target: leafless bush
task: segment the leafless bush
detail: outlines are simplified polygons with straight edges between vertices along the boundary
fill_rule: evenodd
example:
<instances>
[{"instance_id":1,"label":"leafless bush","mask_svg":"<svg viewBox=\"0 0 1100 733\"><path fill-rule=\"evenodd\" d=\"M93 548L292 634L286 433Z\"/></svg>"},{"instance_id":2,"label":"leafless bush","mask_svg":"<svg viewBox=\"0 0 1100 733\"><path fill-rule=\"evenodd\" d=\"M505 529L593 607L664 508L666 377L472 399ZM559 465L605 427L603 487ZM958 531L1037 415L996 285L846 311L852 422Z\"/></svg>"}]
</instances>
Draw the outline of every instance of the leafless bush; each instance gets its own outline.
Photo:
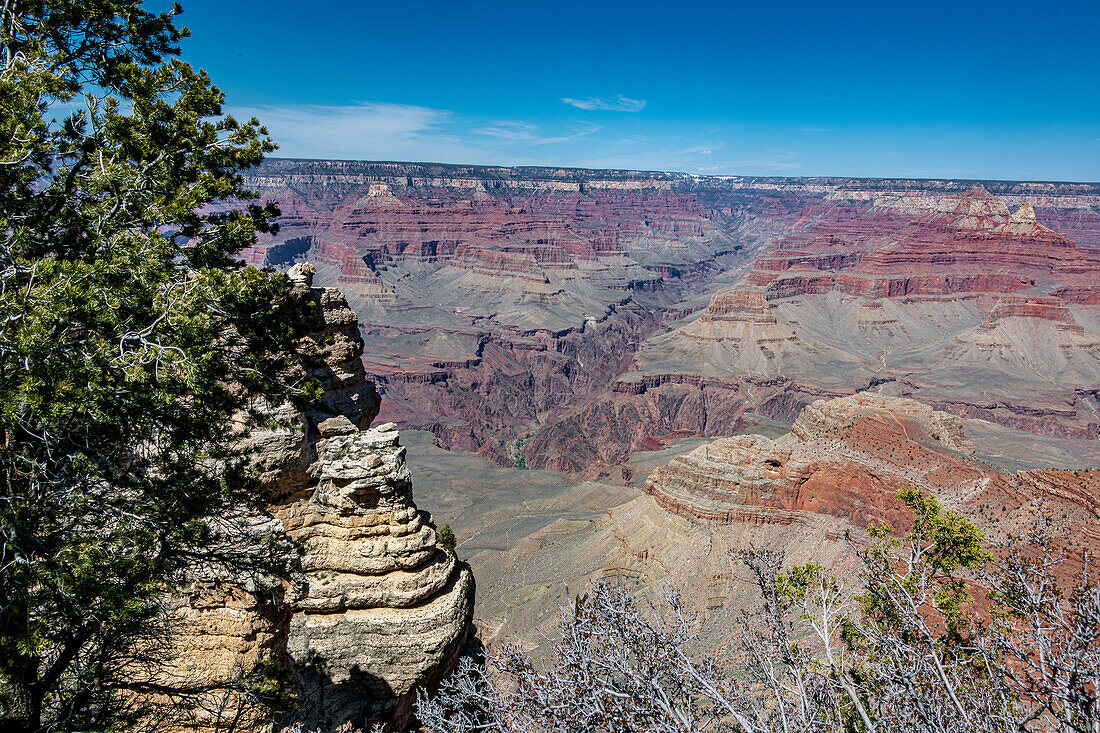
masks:
<instances>
[{"instance_id":1,"label":"leafless bush","mask_svg":"<svg viewBox=\"0 0 1100 733\"><path fill-rule=\"evenodd\" d=\"M693 658L686 650L695 639L689 619L675 594L668 595L668 613L662 618L644 614L625 590L598 582L586 596L578 597L563 614L560 639L553 647L553 666L547 670L538 669L524 653L511 646L501 646L482 666L466 658L436 696L418 698L417 713L425 729L461 733L473 731L643 731L670 732L734 730L730 722L750 712L732 681L723 676L712 658Z\"/></svg>"},{"instance_id":2,"label":"leafless bush","mask_svg":"<svg viewBox=\"0 0 1100 733\"><path fill-rule=\"evenodd\" d=\"M1097 701L1100 684L1100 588L1092 558L1086 553L1081 557L1082 566L1069 590L1062 589L1058 576L1070 560L1070 555L1050 541L1046 522L1041 518L1030 534L1027 550L1015 549L985 576L997 611L986 632L978 638L985 659L989 661L1002 692L1018 700L1027 712L1026 720L1068 733L1100 733L1100 708Z\"/></svg>"},{"instance_id":3,"label":"leafless bush","mask_svg":"<svg viewBox=\"0 0 1100 733\"><path fill-rule=\"evenodd\" d=\"M1040 521L1027 551L1016 551L997 563L981 549L982 533L919 492L903 492L899 497L916 515L912 529L900 539L884 527L872 529L872 542L858 550L864 568L853 590L822 568L811 564L784 569L782 554L754 549L734 553L734 560L747 566L763 598L760 607L740 620L740 655L722 660L688 653L699 644L690 618L672 593L663 612L640 607L625 590L600 582L564 611L549 664L539 666L512 645L495 649L483 663L466 660L433 698L421 693L416 710L426 730L448 733L483 731L608 731L618 732L727 731L774 733L833 731L960 733L1006 733L1013 731L1100 733L1096 695L1100 660L1100 589L1087 558L1071 592L1060 592L1056 573L1067 557L1051 546ZM963 575L988 589L989 611L978 616Z\"/></svg>"}]
</instances>

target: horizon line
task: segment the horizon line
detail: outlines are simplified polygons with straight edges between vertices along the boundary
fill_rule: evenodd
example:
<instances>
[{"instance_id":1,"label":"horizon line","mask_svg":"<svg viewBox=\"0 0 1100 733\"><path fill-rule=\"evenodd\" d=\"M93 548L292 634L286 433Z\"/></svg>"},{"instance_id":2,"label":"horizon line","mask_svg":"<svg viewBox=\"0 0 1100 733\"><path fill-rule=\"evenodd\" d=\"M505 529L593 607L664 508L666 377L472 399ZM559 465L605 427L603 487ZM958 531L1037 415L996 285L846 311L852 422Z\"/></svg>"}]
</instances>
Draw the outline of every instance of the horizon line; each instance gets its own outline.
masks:
<instances>
[{"instance_id":1,"label":"horizon line","mask_svg":"<svg viewBox=\"0 0 1100 733\"><path fill-rule=\"evenodd\" d=\"M373 159L276 156L266 156L260 164L277 161L298 162L331 162L394 165L442 166L468 168L527 169L579 171L598 171L647 174L659 174L692 178L706 178L719 179L723 178L805 180L837 179L871 181L932 181L1037 184L1064 184L1094 186L1100 187L1100 180L985 178L970 177L894 176L834 175L836 174L787 176L779 175L750 175L734 173L690 173L685 171L637 168L605 168L569 165L462 163L435 161L389 160Z\"/></svg>"}]
</instances>

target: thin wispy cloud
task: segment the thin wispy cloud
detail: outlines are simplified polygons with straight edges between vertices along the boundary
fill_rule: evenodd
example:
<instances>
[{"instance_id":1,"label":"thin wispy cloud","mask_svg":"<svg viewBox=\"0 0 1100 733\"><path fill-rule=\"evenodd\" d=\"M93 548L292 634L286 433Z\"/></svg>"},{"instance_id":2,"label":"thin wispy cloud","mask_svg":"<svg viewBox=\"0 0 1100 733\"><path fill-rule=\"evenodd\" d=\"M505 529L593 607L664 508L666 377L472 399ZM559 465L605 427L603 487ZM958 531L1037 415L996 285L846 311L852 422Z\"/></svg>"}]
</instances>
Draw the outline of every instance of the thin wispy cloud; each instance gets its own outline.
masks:
<instances>
[{"instance_id":1,"label":"thin wispy cloud","mask_svg":"<svg viewBox=\"0 0 1100 733\"><path fill-rule=\"evenodd\" d=\"M640 112L647 105L647 100L641 100L629 98L622 95L618 95L613 98L589 97L581 99L565 97L560 100L566 104L582 110L589 111Z\"/></svg>"},{"instance_id":2,"label":"thin wispy cloud","mask_svg":"<svg viewBox=\"0 0 1100 733\"><path fill-rule=\"evenodd\" d=\"M727 161L726 168L734 170L747 169L752 170L775 171L773 172L796 170L802 167L801 159L801 153L790 151L771 151L765 150L742 159Z\"/></svg>"},{"instance_id":3,"label":"thin wispy cloud","mask_svg":"<svg viewBox=\"0 0 1100 733\"><path fill-rule=\"evenodd\" d=\"M468 159L483 152L469 147L454 135L451 127L454 120L451 112L422 106L372 102L337 106L311 105L232 107L227 111L240 118L257 117L269 130L273 139L281 146L278 155L296 157L382 159L407 159L413 157L425 160Z\"/></svg>"},{"instance_id":4,"label":"thin wispy cloud","mask_svg":"<svg viewBox=\"0 0 1100 733\"><path fill-rule=\"evenodd\" d=\"M647 138L636 136L623 136L600 146L599 151L590 151L583 165L587 167L677 171L689 173L707 174L768 176L794 174L804 168L804 153L796 150L755 146L743 146L735 141L727 143L708 134L692 144L681 135Z\"/></svg>"},{"instance_id":5,"label":"thin wispy cloud","mask_svg":"<svg viewBox=\"0 0 1100 733\"><path fill-rule=\"evenodd\" d=\"M671 153L677 156L712 155L714 150L723 147L721 142L714 141L701 144L693 145L672 150Z\"/></svg>"},{"instance_id":6,"label":"thin wispy cloud","mask_svg":"<svg viewBox=\"0 0 1100 733\"><path fill-rule=\"evenodd\" d=\"M686 135L663 135L632 131L627 135L614 135L617 126L610 120L599 125L585 119L552 123L536 119L507 119L479 118L431 107L383 102L367 102L344 105L280 105L227 108L238 118L258 117L281 147L275 155L296 158L424 161L502 165L563 165L654 170L775 175L804 168L805 157L789 148L734 145L709 130L694 139ZM639 107L641 100L626 100Z\"/></svg>"},{"instance_id":7,"label":"thin wispy cloud","mask_svg":"<svg viewBox=\"0 0 1100 733\"><path fill-rule=\"evenodd\" d=\"M499 121L475 130L478 134L505 141L533 145L559 144L572 141L591 134L599 130L598 126L590 124L578 125L572 132L562 135L546 135L541 132L540 128L536 125L520 121Z\"/></svg>"}]
</instances>

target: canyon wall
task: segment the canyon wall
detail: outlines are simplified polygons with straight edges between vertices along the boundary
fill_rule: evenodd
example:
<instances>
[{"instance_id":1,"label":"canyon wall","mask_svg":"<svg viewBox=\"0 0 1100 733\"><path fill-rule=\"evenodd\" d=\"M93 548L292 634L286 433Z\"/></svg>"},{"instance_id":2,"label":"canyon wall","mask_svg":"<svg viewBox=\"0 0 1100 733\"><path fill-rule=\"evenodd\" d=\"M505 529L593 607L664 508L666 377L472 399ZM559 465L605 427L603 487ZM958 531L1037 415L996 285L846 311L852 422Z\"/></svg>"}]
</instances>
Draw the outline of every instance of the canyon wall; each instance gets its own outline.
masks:
<instances>
[{"instance_id":1,"label":"canyon wall","mask_svg":"<svg viewBox=\"0 0 1100 733\"><path fill-rule=\"evenodd\" d=\"M903 529L913 518L897 498L898 491L917 488L978 527L997 554L1025 540L1040 505L1053 541L1075 552L1094 552L1100 545L1100 470L1065 470L1038 468L1010 472L981 458L991 446L983 439L978 446L968 433L975 424L911 399L862 392L847 397L816 401L802 410L788 433L773 439L756 434L720 438L675 458L654 470L645 483L645 492L660 507L701 527L720 528L717 534L737 536L750 544L792 548L798 555L793 561L833 557L841 568L847 537L858 543L866 541L866 528L883 523ZM798 538L817 534L821 544L814 550ZM1080 567L1078 555L1069 569Z\"/></svg>"},{"instance_id":2,"label":"canyon wall","mask_svg":"<svg viewBox=\"0 0 1100 733\"><path fill-rule=\"evenodd\" d=\"M510 462L600 475L647 441L675 431L719 436L764 417L791 421L801 407L819 397L845 395L871 386L923 399L958 414L981 417L1044 434L1081 438L1097 434L1100 403L1088 387L1100 300L1100 184L993 182L900 179L756 178L633 171L287 160L268 162L249 181L282 207L281 233L243 254L249 261L285 267L306 257L317 264L319 282L343 288L362 322L367 373L384 393L380 419L432 431L446 446ZM978 346L969 331L986 323L998 296L1061 298L1084 333L1062 329L1058 351L1041 351L1018 324ZM978 357L991 349L1000 356L991 370ZM1034 375L1051 367L1059 375L1052 385ZM980 390L992 375L1000 381L995 395Z\"/></svg>"},{"instance_id":3,"label":"canyon wall","mask_svg":"<svg viewBox=\"0 0 1100 733\"><path fill-rule=\"evenodd\" d=\"M1087 441L1087 459L1075 461L1063 440L1041 437L982 421L958 417L911 399L866 392L814 401L795 415L789 430L775 425L756 426L757 433L707 439L669 435L632 453L621 467L627 486L606 480L584 481L559 472L494 466L479 457L444 451L428 433L411 434L410 459L422 504L448 516L479 581L478 626L487 642L508 640L534 649L554 635L560 606L596 579L605 579L659 604L669 587L678 591L703 646L721 651L736 643L738 620L760 600L745 567L730 560L729 552L753 547L783 552L791 565L815 561L836 572L853 592L858 588L858 549L870 541L867 525L884 520L903 530L912 519L895 494L915 485L983 530L993 553L1005 552L1033 526L1036 499L1041 500L1051 536L1073 552L1100 549L1100 470L1084 468L1100 465L1100 441Z\"/></svg>"},{"instance_id":4,"label":"canyon wall","mask_svg":"<svg viewBox=\"0 0 1100 733\"><path fill-rule=\"evenodd\" d=\"M753 421L752 414L788 421L813 398L848 395L872 387L881 392L920 399L961 416L980 418L1039 434L1079 440L1100 438L1100 308L1100 257L1038 222L1033 206L1024 202L1014 211L985 190L906 200L903 208L894 197L879 197L861 214L842 213L821 221L807 232L781 237L765 248L736 286L719 288L705 309L668 332L653 335L638 348L631 366L597 402L571 410L539 433L532 445L551 467L583 471L568 455L617 463L643 443L646 436L686 430L703 435L729 434Z\"/></svg>"}]
</instances>

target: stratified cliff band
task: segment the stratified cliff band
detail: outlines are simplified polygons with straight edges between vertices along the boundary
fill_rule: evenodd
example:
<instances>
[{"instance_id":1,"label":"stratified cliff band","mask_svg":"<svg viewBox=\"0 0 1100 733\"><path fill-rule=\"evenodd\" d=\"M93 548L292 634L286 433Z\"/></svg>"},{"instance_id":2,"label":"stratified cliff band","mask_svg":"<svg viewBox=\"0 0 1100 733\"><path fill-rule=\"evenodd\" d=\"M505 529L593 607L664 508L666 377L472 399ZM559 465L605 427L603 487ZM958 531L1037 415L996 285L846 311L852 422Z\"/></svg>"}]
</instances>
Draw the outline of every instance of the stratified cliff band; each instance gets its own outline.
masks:
<instances>
[{"instance_id":1,"label":"stratified cliff band","mask_svg":"<svg viewBox=\"0 0 1100 733\"><path fill-rule=\"evenodd\" d=\"M176 615L181 623L173 665L165 674L178 687L192 686L194 698L170 724L181 729L217 730L233 719L237 730L259 730L271 724L241 681L260 671L289 673L300 705L290 717L305 722L309 728L330 731L346 723L364 729L377 720L399 729L408 723L417 688L434 684L453 667L470 631L475 587L469 567L439 545L431 517L416 508L404 450L392 423L369 428L378 411L379 398L372 383L365 379L356 317L338 290L312 287L313 266L306 264L291 268L292 297L301 300L310 316L310 332L297 343L303 374L321 383L324 396L308 411L286 404L268 407L269 421L248 433L242 447L259 472L271 514L245 517L237 543L273 543L293 569L294 584L274 579L198 577L187 598L176 602Z\"/></svg>"}]
</instances>

